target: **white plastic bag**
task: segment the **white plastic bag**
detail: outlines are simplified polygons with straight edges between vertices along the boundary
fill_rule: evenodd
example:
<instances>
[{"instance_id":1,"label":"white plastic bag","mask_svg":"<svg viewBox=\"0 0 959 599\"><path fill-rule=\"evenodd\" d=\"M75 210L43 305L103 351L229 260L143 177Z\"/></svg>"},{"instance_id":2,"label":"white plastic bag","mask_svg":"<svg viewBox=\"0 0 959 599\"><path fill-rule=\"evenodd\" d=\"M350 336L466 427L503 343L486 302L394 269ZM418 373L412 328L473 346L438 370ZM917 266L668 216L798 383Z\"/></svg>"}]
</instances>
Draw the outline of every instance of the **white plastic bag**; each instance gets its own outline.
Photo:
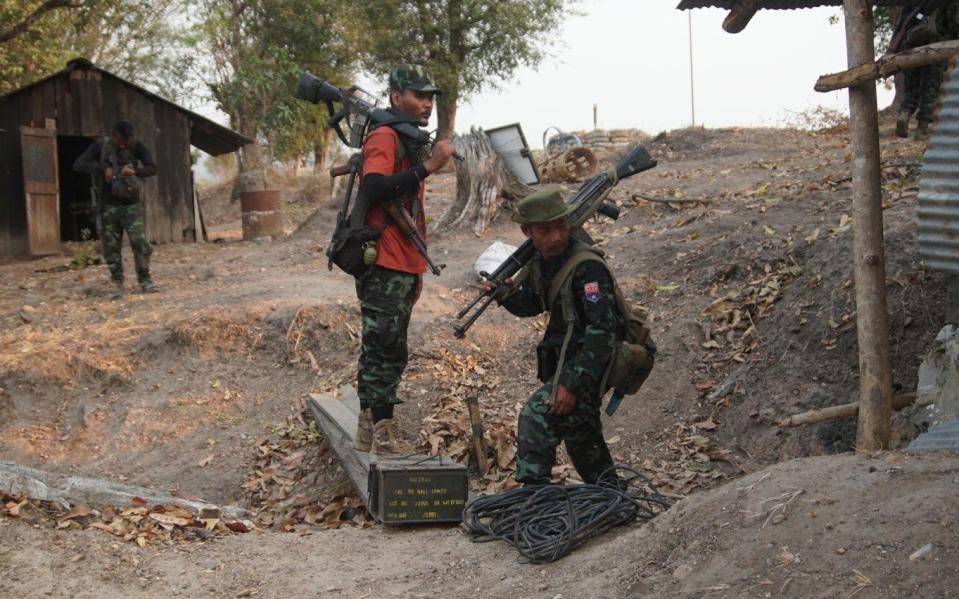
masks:
<instances>
[{"instance_id":1,"label":"white plastic bag","mask_svg":"<svg viewBox=\"0 0 959 599\"><path fill-rule=\"evenodd\" d=\"M482 252L476 261L474 267L475 272L479 277L481 272L492 273L517 249L517 247L498 241L496 241Z\"/></svg>"}]
</instances>

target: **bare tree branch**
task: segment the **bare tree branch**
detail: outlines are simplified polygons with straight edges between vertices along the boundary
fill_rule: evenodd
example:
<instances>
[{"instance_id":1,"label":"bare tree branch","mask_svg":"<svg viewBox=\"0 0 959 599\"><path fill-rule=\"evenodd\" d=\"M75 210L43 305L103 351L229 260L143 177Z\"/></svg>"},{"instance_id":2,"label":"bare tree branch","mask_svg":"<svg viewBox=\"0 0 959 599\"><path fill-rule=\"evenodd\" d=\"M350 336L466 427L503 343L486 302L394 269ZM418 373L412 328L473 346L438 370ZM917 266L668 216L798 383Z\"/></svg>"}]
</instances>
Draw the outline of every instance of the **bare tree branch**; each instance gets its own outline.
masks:
<instances>
[{"instance_id":1,"label":"bare tree branch","mask_svg":"<svg viewBox=\"0 0 959 599\"><path fill-rule=\"evenodd\" d=\"M0 33L0 44L5 43L27 32L31 25L46 14L54 10L64 8L81 8L84 4L84 0L47 0L19 22L6 30Z\"/></svg>"}]
</instances>

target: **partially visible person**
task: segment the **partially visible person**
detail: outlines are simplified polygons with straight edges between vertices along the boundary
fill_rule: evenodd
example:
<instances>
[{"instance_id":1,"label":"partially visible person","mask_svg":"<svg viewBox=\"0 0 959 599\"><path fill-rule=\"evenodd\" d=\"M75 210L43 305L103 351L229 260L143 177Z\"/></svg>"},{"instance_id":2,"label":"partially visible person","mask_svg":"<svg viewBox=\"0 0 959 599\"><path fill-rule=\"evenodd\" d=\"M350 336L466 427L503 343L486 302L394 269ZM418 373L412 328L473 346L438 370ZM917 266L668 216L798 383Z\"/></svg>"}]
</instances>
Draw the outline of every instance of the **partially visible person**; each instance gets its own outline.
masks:
<instances>
[{"instance_id":1,"label":"partially visible person","mask_svg":"<svg viewBox=\"0 0 959 599\"><path fill-rule=\"evenodd\" d=\"M151 277L149 264L152 248L146 236L142 197L143 179L155 175L158 169L150 152L143 143L135 138L133 126L129 121L117 121L111 136L96 140L72 165L75 171L89 174L95 178L100 190L98 208L101 212L102 225L100 234L103 257L108 266L112 281L116 287L114 298L122 297L124 290L124 276L121 250L124 230L129 237L133 254L138 284L143 292L153 292L158 290Z\"/></svg>"},{"instance_id":2,"label":"partially visible person","mask_svg":"<svg viewBox=\"0 0 959 599\"><path fill-rule=\"evenodd\" d=\"M909 134L909 123L912 116L916 116L917 125L914 133L915 139L924 139L929 136L937 105L946 63L942 62L918 67L904 71L903 95L898 111L896 127L896 135L905 139ZM929 14L923 13L919 8L913 9L903 8L903 12L895 27L894 32L889 48L889 52L901 52L934 43L959 37L956 1Z\"/></svg>"}]
</instances>

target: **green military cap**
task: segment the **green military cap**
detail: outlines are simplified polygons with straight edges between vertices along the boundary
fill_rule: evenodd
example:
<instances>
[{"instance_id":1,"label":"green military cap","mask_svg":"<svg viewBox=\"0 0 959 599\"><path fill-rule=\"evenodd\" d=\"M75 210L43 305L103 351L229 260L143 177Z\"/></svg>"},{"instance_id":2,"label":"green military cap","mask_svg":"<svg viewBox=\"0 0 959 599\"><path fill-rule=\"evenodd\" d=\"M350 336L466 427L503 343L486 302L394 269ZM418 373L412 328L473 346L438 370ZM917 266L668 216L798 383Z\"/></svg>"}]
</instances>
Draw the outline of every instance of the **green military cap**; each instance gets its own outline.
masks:
<instances>
[{"instance_id":1,"label":"green military cap","mask_svg":"<svg viewBox=\"0 0 959 599\"><path fill-rule=\"evenodd\" d=\"M518 203L516 210L512 216L513 221L524 225L539 224L544 224L566 216L572 212L574 207L566 203L558 191L554 189L538 191L527 196Z\"/></svg>"},{"instance_id":2,"label":"green military cap","mask_svg":"<svg viewBox=\"0 0 959 599\"><path fill-rule=\"evenodd\" d=\"M390 72L389 79L389 89L398 90L410 89L415 91L430 92L440 96L443 93L441 89L437 87L427 74L425 70L422 66L413 64L403 64L398 66Z\"/></svg>"}]
</instances>

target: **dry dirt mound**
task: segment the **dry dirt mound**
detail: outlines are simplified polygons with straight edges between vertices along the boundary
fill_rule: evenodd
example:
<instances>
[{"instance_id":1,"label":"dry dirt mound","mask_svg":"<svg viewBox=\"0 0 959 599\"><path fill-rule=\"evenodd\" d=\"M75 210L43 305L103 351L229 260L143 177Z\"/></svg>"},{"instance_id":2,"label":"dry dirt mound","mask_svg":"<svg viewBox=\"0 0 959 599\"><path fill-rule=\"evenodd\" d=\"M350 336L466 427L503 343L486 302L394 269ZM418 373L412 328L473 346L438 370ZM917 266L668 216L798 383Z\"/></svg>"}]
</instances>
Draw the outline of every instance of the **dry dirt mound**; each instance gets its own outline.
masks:
<instances>
[{"instance_id":1,"label":"dry dirt mound","mask_svg":"<svg viewBox=\"0 0 959 599\"><path fill-rule=\"evenodd\" d=\"M82 597L214 596L219 597L444 597L473 599L487 597L815 597L949 597L957 581L959 503L954 500L959 463L956 456L886 454L873 459L849 455L803 459L780 464L686 499L649 524L600 537L557 563L535 566L520 563L514 550L503 543L472 544L462 531L451 528L346 528L314 534L299 528L300 534L269 532L219 537L209 542L140 549L132 544L119 545L99 530L60 533L51 544L48 531L34 529L10 520L0 520L5 541L0 553L0 594L5 596L50 595ZM929 543L933 547L919 560L909 556Z\"/></svg>"}]
</instances>

